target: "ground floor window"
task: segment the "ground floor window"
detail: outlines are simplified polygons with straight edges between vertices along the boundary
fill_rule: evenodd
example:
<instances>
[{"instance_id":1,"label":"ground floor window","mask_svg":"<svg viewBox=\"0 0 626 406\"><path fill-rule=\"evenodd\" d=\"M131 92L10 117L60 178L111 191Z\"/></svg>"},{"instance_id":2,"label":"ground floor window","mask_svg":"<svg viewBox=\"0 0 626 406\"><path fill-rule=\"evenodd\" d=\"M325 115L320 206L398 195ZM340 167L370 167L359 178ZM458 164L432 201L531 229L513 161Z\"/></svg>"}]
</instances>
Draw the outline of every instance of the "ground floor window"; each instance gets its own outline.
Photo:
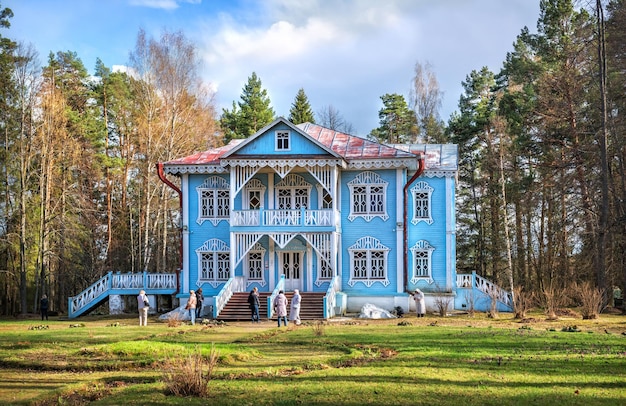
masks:
<instances>
[{"instance_id":1,"label":"ground floor window","mask_svg":"<svg viewBox=\"0 0 626 406\"><path fill-rule=\"evenodd\" d=\"M414 283L421 279L432 279L432 252L436 249L424 240L419 240L411 249L413 257L413 274L411 280Z\"/></svg>"},{"instance_id":2,"label":"ground floor window","mask_svg":"<svg viewBox=\"0 0 626 406\"><path fill-rule=\"evenodd\" d=\"M198 257L198 276L199 284L207 282L213 286L215 286L226 281L230 278L230 250L226 243L218 239L212 239L205 242L201 247L196 250Z\"/></svg>"},{"instance_id":3,"label":"ground floor window","mask_svg":"<svg viewBox=\"0 0 626 406\"><path fill-rule=\"evenodd\" d=\"M390 249L382 244L378 239L368 236L360 239L348 249L350 256L350 276L349 285L352 286L359 282L363 283L368 287L377 282L381 283L386 287L389 283L387 271L388 267L388 254Z\"/></svg>"}]
</instances>

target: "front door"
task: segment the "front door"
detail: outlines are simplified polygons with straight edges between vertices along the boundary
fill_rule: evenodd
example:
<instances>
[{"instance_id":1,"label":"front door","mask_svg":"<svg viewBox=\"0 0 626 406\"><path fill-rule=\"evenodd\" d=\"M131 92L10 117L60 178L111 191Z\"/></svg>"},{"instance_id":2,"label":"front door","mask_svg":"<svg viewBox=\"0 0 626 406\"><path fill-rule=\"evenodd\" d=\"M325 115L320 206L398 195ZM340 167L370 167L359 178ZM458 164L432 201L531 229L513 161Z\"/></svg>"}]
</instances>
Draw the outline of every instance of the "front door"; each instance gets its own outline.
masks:
<instances>
[{"instance_id":1,"label":"front door","mask_svg":"<svg viewBox=\"0 0 626 406\"><path fill-rule=\"evenodd\" d=\"M301 290L303 285L302 280L303 252L290 251L281 253L281 272L285 279L285 291L292 291L295 289Z\"/></svg>"}]
</instances>

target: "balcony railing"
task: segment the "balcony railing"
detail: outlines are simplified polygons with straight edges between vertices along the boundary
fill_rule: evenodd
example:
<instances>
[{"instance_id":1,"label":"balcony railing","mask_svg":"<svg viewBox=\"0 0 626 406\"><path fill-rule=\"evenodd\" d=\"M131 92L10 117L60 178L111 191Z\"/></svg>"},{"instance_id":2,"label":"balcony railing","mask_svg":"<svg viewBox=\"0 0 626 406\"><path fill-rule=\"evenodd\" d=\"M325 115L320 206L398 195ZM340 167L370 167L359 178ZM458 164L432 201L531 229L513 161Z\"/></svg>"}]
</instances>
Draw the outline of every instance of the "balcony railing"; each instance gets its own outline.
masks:
<instances>
[{"instance_id":1,"label":"balcony railing","mask_svg":"<svg viewBox=\"0 0 626 406\"><path fill-rule=\"evenodd\" d=\"M279 226L298 227L333 226L333 210L327 209L317 210L313 210L301 208L293 210L265 210L267 209L233 211L232 216L232 226Z\"/></svg>"}]
</instances>

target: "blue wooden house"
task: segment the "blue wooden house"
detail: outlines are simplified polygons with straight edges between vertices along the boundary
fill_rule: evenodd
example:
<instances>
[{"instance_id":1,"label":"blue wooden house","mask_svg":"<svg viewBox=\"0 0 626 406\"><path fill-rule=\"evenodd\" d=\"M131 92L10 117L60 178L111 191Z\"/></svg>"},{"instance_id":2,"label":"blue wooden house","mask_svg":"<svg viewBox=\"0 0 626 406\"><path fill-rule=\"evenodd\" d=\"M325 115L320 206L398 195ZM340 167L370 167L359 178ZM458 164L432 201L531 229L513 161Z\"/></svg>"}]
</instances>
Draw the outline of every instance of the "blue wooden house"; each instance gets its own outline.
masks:
<instances>
[{"instance_id":1,"label":"blue wooden house","mask_svg":"<svg viewBox=\"0 0 626 406\"><path fill-rule=\"evenodd\" d=\"M390 311L399 306L406 312L415 308L411 293L418 287L426 294L427 311L435 311L444 304L450 310L487 310L494 302L501 311L511 310L510 294L475 274L457 275L455 251L455 195L458 155L456 145L385 145L308 123L295 125L283 118L278 118L249 138L231 141L228 145L157 165L161 179L180 193L182 254L175 293L183 305L191 291L202 287L205 297L204 312L214 318L245 317L249 314L244 298L254 286L263 294L263 311L272 318L272 300L280 289L288 293L298 288L309 308L302 318L327 318L346 313L359 312L363 305L371 304ZM177 186L167 178L178 177Z\"/></svg>"}]
</instances>

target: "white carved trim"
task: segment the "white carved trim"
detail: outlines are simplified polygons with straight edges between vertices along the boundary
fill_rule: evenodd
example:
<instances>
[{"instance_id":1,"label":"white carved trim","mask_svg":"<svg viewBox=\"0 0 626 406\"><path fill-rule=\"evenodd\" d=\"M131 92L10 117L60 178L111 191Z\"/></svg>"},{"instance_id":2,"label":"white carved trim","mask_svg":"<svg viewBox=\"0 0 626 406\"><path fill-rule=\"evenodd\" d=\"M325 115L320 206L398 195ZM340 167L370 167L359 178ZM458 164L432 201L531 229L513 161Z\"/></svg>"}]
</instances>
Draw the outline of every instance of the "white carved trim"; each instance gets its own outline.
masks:
<instances>
[{"instance_id":1,"label":"white carved trim","mask_svg":"<svg viewBox=\"0 0 626 406\"><path fill-rule=\"evenodd\" d=\"M168 174L174 174L172 175L183 174L219 174L226 173L230 170L220 165L184 165L178 166L168 166L164 167L164 172Z\"/></svg>"},{"instance_id":2,"label":"white carved trim","mask_svg":"<svg viewBox=\"0 0 626 406\"><path fill-rule=\"evenodd\" d=\"M385 222L389 217L387 209L387 190L388 182L383 179L377 173L369 171L365 171L358 174L352 181L348 182L348 186L350 190L350 213L348 217L349 222L357 218L362 218L369 223L374 217L379 217ZM383 190L383 213L354 213L354 186L382 186ZM368 206L371 201L371 197L369 187L367 196L368 202Z\"/></svg>"},{"instance_id":3,"label":"white carved trim","mask_svg":"<svg viewBox=\"0 0 626 406\"><path fill-rule=\"evenodd\" d=\"M200 247L195 250L197 257L197 278L196 285L200 286L204 283L208 283L214 288L226 282L225 280L219 280L215 279L211 280L201 278L202 268L202 253L230 253L230 249L224 241L215 238L206 241ZM213 270L215 271L214 277L217 278L217 270ZM232 263L229 259L228 264Z\"/></svg>"},{"instance_id":4,"label":"white carved trim","mask_svg":"<svg viewBox=\"0 0 626 406\"><path fill-rule=\"evenodd\" d=\"M425 170L423 174L421 175L422 177L435 178L455 178L457 175L457 171L434 170L433 170Z\"/></svg>"},{"instance_id":5,"label":"white carved trim","mask_svg":"<svg viewBox=\"0 0 626 406\"><path fill-rule=\"evenodd\" d=\"M250 205L249 198L249 191L260 191L260 207L264 208L265 204L264 203L264 196L266 188L259 179L251 179L244 187L244 193L242 197L243 202L242 206L243 210L248 210Z\"/></svg>"},{"instance_id":6,"label":"white carved trim","mask_svg":"<svg viewBox=\"0 0 626 406\"><path fill-rule=\"evenodd\" d=\"M230 235L233 235L235 244L233 251L234 259L234 267L236 268L243 259L250 249L252 249L259 240L263 237L264 233L233 233Z\"/></svg>"},{"instance_id":7,"label":"white carved trim","mask_svg":"<svg viewBox=\"0 0 626 406\"><path fill-rule=\"evenodd\" d=\"M229 207L229 217L204 217L201 215L202 209L202 192L206 190L217 190L228 191L230 195L230 185L224 178L217 176L213 176L206 178L202 184L196 187L198 207L196 224L202 225L204 221L210 221L215 227L222 221L229 221L230 212L233 207ZM231 200L229 195L229 205Z\"/></svg>"},{"instance_id":8,"label":"white carved trim","mask_svg":"<svg viewBox=\"0 0 626 406\"><path fill-rule=\"evenodd\" d=\"M415 166L415 158L407 158L403 159L380 159L358 160L352 160L348 162L347 169L387 169L404 168L408 167Z\"/></svg>"},{"instance_id":9,"label":"white carved trim","mask_svg":"<svg viewBox=\"0 0 626 406\"><path fill-rule=\"evenodd\" d=\"M350 278L347 284L351 287L360 282L369 287L376 283L380 283L384 286L388 286L390 282L389 283L388 255L391 249L382 244L379 240L371 236L367 236L361 238L348 248L350 259L349 257L350 269ZM353 279L354 273L354 251L383 251L384 253L385 279ZM369 268L367 273L371 272ZM368 263L368 267L372 264Z\"/></svg>"},{"instance_id":10,"label":"white carved trim","mask_svg":"<svg viewBox=\"0 0 626 406\"><path fill-rule=\"evenodd\" d=\"M416 242L414 246L410 248L413 258L412 265L412 276L410 282L415 285L419 280L424 280L431 284L435 281L432 277L432 253L436 249L425 240L421 240ZM428 256L428 276L418 276L415 274L416 268L416 254L419 252L427 252Z\"/></svg>"},{"instance_id":11,"label":"white carved trim","mask_svg":"<svg viewBox=\"0 0 626 406\"><path fill-rule=\"evenodd\" d=\"M415 225L422 221L430 225L433 223L432 212L432 196L434 189L428 183L424 181L420 181L413 186L410 190L411 190L413 206L411 223ZM416 195L420 192L425 192L428 194L427 199L427 217L416 217L416 203L417 197Z\"/></svg>"},{"instance_id":12,"label":"white carved trim","mask_svg":"<svg viewBox=\"0 0 626 406\"><path fill-rule=\"evenodd\" d=\"M261 271L261 280L250 280L249 267L249 260L244 261L244 271L247 276L246 288L253 284L258 284L263 287L266 286L267 283L265 279L265 270L263 265L265 260L266 249L258 242L247 252L246 257L251 253L261 253L262 268Z\"/></svg>"}]
</instances>

